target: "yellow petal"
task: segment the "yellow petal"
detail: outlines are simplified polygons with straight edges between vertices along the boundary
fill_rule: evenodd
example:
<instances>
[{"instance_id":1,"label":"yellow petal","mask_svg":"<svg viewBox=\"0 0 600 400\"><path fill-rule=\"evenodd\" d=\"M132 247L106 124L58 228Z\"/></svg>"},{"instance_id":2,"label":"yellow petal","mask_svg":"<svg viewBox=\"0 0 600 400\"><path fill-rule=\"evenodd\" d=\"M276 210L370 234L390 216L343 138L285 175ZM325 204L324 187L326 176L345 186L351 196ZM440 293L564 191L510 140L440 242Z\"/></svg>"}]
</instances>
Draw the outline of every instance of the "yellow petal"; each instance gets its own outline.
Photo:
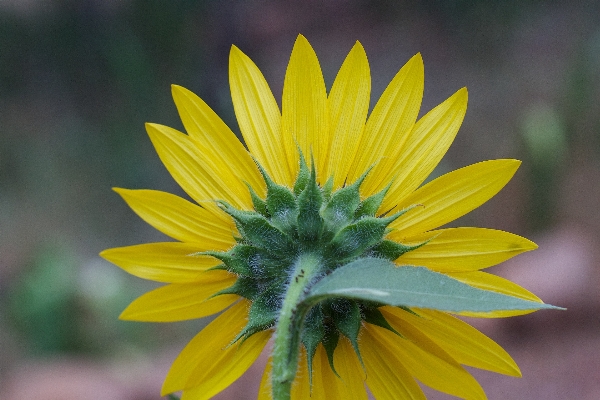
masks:
<instances>
[{"instance_id":1,"label":"yellow petal","mask_svg":"<svg viewBox=\"0 0 600 400\"><path fill-rule=\"evenodd\" d=\"M273 178L278 183L292 186L296 176L290 170L286 161L289 157L293 157L297 152L295 145L291 137L282 137L281 126L281 113L274 97L264 77L256 65L243 53L237 47L233 46L230 53L229 66L230 85L233 104L238 123L246 144L251 153Z\"/></svg>"},{"instance_id":2,"label":"yellow petal","mask_svg":"<svg viewBox=\"0 0 600 400\"><path fill-rule=\"evenodd\" d=\"M368 397L363 383L364 377L353 348L347 339L341 337L334 354L334 363L340 376L338 378L331 370L326 353L322 345L318 345L313 362L313 383L312 390L309 384L306 356L306 351L304 347L300 348L298 371L292 387L292 400L309 399L347 399L366 400ZM270 357L261 379L258 400L272 400L272 384L271 380L272 362L272 357Z\"/></svg>"},{"instance_id":3,"label":"yellow petal","mask_svg":"<svg viewBox=\"0 0 600 400\"><path fill-rule=\"evenodd\" d=\"M334 189L340 188L345 182L347 175L360 143L360 138L365 122L369 106L371 83L368 59L362 46L358 41L346 58L336 77L327 100L327 105L329 116L329 127L331 139L331 147L323 176L327 177L334 176Z\"/></svg>"},{"instance_id":4,"label":"yellow petal","mask_svg":"<svg viewBox=\"0 0 600 400\"><path fill-rule=\"evenodd\" d=\"M537 245L529 240L514 234L498 230L479 228L448 228L424 233L406 238L402 243L414 245L430 240L426 244L399 257L395 262L400 265L407 265L424 266L439 272L463 272L483 269L500 263L520 253L536 249ZM403 234L399 231L393 231L387 238L395 240Z\"/></svg>"},{"instance_id":5,"label":"yellow petal","mask_svg":"<svg viewBox=\"0 0 600 400\"><path fill-rule=\"evenodd\" d=\"M360 350L367 372L367 378L366 383L376 399L380 400L413 399L427 400L425 396L418 385L404 366L402 360L392 351L373 336L371 326L361 328L361 333L359 343Z\"/></svg>"},{"instance_id":6,"label":"yellow petal","mask_svg":"<svg viewBox=\"0 0 600 400\"><path fill-rule=\"evenodd\" d=\"M192 283L170 284L151 291L134 300L120 315L120 319L151 322L169 322L193 319L211 315L221 311L240 298L236 295L222 295L211 297L219 291L229 287L236 281L235 277L222 271L209 271L202 275L203 279Z\"/></svg>"},{"instance_id":7,"label":"yellow petal","mask_svg":"<svg viewBox=\"0 0 600 400\"><path fill-rule=\"evenodd\" d=\"M237 208L248 210L252 209L252 202L247 187L240 178L232 175L227 171L214 169L215 159L220 155L212 153L201 153L196 144L186 135L174 129L159 124L146 124L147 132L161 160L176 182L197 202L208 209L219 209L214 203L215 199L225 200Z\"/></svg>"},{"instance_id":8,"label":"yellow petal","mask_svg":"<svg viewBox=\"0 0 600 400\"><path fill-rule=\"evenodd\" d=\"M466 399L486 399L484 391L475 379L461 366L438 346L414 327L406 325L397 325L399 332L405 339L386 329L377 326L369 325L368 330L372 335L386 350L386 354L392 354L402 360L403 364L412 376L424 384L442 392Z\"/></svg>"},{"instance_id":9,"label":"yellow petal","mask_svg":"<svg viewBox=\"0 0 600 400\"><path fill-rule=\"evenodd\" d=\"M371 166L375 166L361 188L364 195L374 194L378 187L384 187L390 182L389 169L392 164L391 158L403 144L412 128L417 118L423 94L424 76L423 62L420 54L417 54L408 61L395 76L378 101L367 121L358 149L348 176L348 181L353 182Z\"/></svg>"},{"instance_id":10,"label":"yellow petal","mask_svg":"<svg viewBox=\"0 0 600 400\"><path fill-rule=\"evenodd\" d=\"M335 376L330 367L325 350L320 345L321 353L320 357L321 365L322 379L326 392L326 399L344 399L365 400L368 398L364 383L365 377L362 366L359 363L354 350L348 339L342 336L339 340L336 348L334 352L334 366L340 377Z\"/></svg>"},{"instance_id":11,"label":"yellow petal","mask_svg":"<svg viewBox=\"0 0 600 400\"><path fill-rule=\"evenodd\" d=\"M364 389L365 387L363 383L367 377L364 368L360 363L354 349L348 338L344 336L340 336L340 338L333 354L333 364L343 383L356 388L351 390L356 393L363 393L358 389L360 388ZM362 398L362 395L358 398Z\"/></svg>"},{"instance_id":12,"label":"yellow petal","mask_svg":"<svg viewBox=\"0 0 600 400\"><path fill-rule=\"evenodd\" d=\"M461 364L512 376L520 377L521 373L517 365L507 352L494 341L468 324L446 313L435 310L413 309L418 316L396 307L385 306L381 309L389 323L396 329L398 325L405 326L409 324L422 332L444 349L448 354ZM393 316L388 318L389 314Z\"/></svg>"},{"instance_id":13,"label":"yellow petal","mask_svg":"<svg viewBox=\"0 0 600 400\"><path fill-rule=\"evenodd\" d=\"M313 386L311 389L308 373L306 350L302 345L299 350L298 367L294 381L291 390L291 400L298 400L319 399L325 399L331 397L324 397L323 386L320 375L318 376L317 371L313 371ZM272 400L272 383L271 379L272 365L272 357L270 357L262 377L258 399L261 400ZM315 363L313 359L313 368L317 368ZM318 385L315 379L315 375L318 380Z\"/></svg>"},{"instance_id":14,"label":"yellow petal","mask_svg":"<svg viewBox=\"0 0 600 400\"><path fill-rule=\"evenodd\" d=\"M292 385L291 392L291 399L296 400L307 400L312 398L311 393L311 389L308 371L307 362L307 358L306 349L301 345L299 357L298 367L294 381ZM315 397L313 398L324 398L322 397Z\"/></svg>"},{"instance_id":15,"label":"yellow petal","mask_svg":"<svg viewBox=\"0 0 600 400\"><path fill-rule=\"evenodd\" d=\"M393 207L400 200L412 192L422 183L438 164L453 141L462 123L467 107L467 89L463 88L441 104L432 110L419 120L396 153L390 155L388 163L379 178L373 177L373 182L381 181L373 191L378 191L386 185L391 179L393 182L380 209L384 211Z\"/></svg>"},{"instance_id":16,"label":"yellow petal","mask_svg":"<svg viewBox=\"0 0 600 400\"><path fill-rule=\"evenodd\" d=\"M268 360L261 379L257 400L272 400L272 381L271 377L272 367L272 355L268 359Z\"/></svg>"},{"instance_id":17,"label":"yellow petal","mask_svg":"<svg viewBox=\"0 0 600 400\"><path fill-rule=\"evenodd\" d=\"M271 335L271 331L263 331L254 334L243 343L230 345L233 349L226 349L222 352L228 353L219 361L222 365L219 369L208 368L209 372L206 373L206 364L199 364L189 378L191 383L198 378L194 377L200 375L202 379L206 379L203 384L189 388L184 390L180 400L206 400L211 398L223 390L240 377L256 360L263 350ZM207 361L211 361L207 357Z\"/></svg>"},{"instance_id":18,"label":"yellow petal","mask_svg":"<svg viewBox=\"0 0 600 400\"><path fill-rule=\"evenodd\" d=\"M398 205L397 210L414 205L421 205L412 209L390 224L391 228L398 230L396 238L405 238L421 233L448 223L480 206L501 190L509 181L520 165L520 161L501 159L477 163L446 174L423 186L404 199Z\"/></svg>"},{"instance_id":19,"label":"yellow petal","mask_svg":"<svg viewBox=\"0 0 600 400\"><path fill-rule=\"evenodd\" d=\"M469 272L447 273L445 274L462 282L481 289L489 290L516 297L536 302L543 303L538 297L524 288L508 280L495 275L479 271ZM509 310L505 311L498 311L485 313L483 312L465 312L457 313L458 315L487 318L494 318L505 317L528 314L537 310Z\"/></svg>"},{"instance_id":20,"label":"yellow petal","mask_svg":"<svg viewBox=\"0 0 600 400\"><path fill-rule=\"evenodd\" d=\"M175 195L155 190L132 190L116 188L114 189L143 220L161 232L177 240L197 244L195 252L209 250L227 250L235 244L233 237L237 231L231 218L217 208L213 212L194 204Z\"/></svg>"},{"instance_id":21,"label":"yellow petal","mask_svg":"<svg viewBox=\"0 0 600 400\"><path fill-rule=\"evenodd\" d=\"M175 360L168 373L161 392L162 396L184 389L184 397L196 399L207 399L223 390L244 373L260 354L271 335L271 331L262 331L251 336L242 343L232 344L233 339L243 328L247 321L248 310L250 303L246 300L241 300L214 320L192 339Z\"/></svg>"},{"instance_id":22,"label":"yellow petal","mask_svg":"<svg viewBox=\"0 0 600 400\"><path fill-rule=\"evenodd\" d=\"M340 399L345 397L338 397L337 385L335 380L339 380L331 371L331 369L327 360L327 355L321 343L317 347L313 360L312 371L312 385L310 388L310 398L306 396L306 399L314 398L315 399Z\"/></svg>"},{"instance_id":23,"label":"yellow petal","mask_svg":"<svg viewBox=\"0 0 600 400\"><path fill-rule=\"evenodd\" d=\"M101 252L100 256L120 267L129 273L140 278L169 283L184 283L194 281L208 269L221 263L212 257L199 255L195 257L193 254L203 250L198 245L176 242L165 242L163 243L153 243L108 249Z\"/></svg>"},{"instance_id":24,"label":"yellow petal","mask_svg":"<svg viewBox=\"0 0 600 400\"><path fill-rule=\"evenodd\" d=\"M323 183L328 177L323 176L327 159L330 143L329 133L327 129L327 98L324 80L316 54L304 36L299 35L295 43L286 72L284 81L282 103L282 125L283 135L293 138L300 148L309 161L312 153L314 157L319 182ZM288 153L288 165L294 177L299 169L298 155Z\"/></svg>"},{"instance_id":25,"label":"yellow petal","mask_svg":"<svg viewBox=\"0 0 600 400\"><path fill-rule=\"evenodd\" d=\"M247 151L235 135L229 128L207 104L192 92L180 86L172 85L172 94L184 126L189 136L193 140L203 156L205 161L210 162L210 167L214 170L247 183L251 185L260 196L265 195L265 185L256 165Z\"/></svg>"}]
</instances>

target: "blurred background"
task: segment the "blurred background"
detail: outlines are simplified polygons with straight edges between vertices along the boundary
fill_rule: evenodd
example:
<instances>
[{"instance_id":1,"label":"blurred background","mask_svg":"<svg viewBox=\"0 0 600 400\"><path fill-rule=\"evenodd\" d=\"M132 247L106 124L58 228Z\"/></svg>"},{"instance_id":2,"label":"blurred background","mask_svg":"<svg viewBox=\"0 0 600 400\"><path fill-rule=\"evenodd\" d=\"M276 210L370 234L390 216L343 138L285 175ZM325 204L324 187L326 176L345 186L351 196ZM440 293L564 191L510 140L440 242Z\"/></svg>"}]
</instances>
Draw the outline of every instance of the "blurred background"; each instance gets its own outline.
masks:
<instances>
[{"instance_id":1,"label":"blurred background","mask_svg":"<svg viewBox=\"0 0 600 400\"><path fill-rule=\"evenodd\" d=\"M423 114L465 85L469 90L469 108L459 135L435 175L485 159L516 158L525 161L511 183L491 201L455 224L481 226L511 231L535 240L541 247L491 270L531 289L545 301L568 308L567 312L547 311L512 319L470 321L505 347L520 365L524 378L517 379L480 371L474 372L491 399L600 399L600 267L600 22L600 1L464 0L397 1L393 0L218 1L100 0L0 0L0 399L159 400L159 388L173 358L207 321L192 321L173 324L147 324L118 321L119 312L132 300L154 285L130 276L97 256L105 248L162 240L162 236L137 218L110 187L149 188L182 193L159 161L144 130L144 122L156 122L183 130L170 94L170 84L177 83L197 93L238 133L228 88L228 54L233 43L251 57L263 71L279 101L288 57L298 32L305 35L318 53L328 88L353 42L360 40L369 56L373 81L372 105L400 67L417 52L423 54L426 74ZM257 365L240 381L219 396L223 399L254 399L262 366ZM432 400L449 398L429 390Z\"/></svg>"}]
</instances>

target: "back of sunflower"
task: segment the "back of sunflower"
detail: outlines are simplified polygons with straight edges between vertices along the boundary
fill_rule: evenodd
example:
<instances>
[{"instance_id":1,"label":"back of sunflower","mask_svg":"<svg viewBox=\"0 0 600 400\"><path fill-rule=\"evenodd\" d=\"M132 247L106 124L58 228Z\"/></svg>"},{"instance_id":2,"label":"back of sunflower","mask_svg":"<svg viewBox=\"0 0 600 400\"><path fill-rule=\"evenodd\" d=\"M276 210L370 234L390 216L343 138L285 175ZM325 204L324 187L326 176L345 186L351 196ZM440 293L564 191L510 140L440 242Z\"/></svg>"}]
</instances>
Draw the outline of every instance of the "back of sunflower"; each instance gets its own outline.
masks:
<instances>
[{"instance_id":1,"label":"back of sunflower","mask_svg":"<svg viewBox=\"0 0 600 400\"><path fill-rule=\"evenodd\" d=\"M474 227L439 228L485 203L506 185L521 163L513 159L487 160L451 172L422 185L450 147L467 109L467 89L462 89L418 119L425 81L421 54L414 55L396 74L368 116L371 81L366 53L358 41L348 54L328 94L318 60L308 41L301 34L296 40L285 76L281 110L260 70L237 46L231 48L229 73L232 99L245 147L201 98L179 86L172 86L173 97L187 134L159 124L146 124L148 134L167 170L194 202L161 191L115 189L141 218L176 241L108 249L100 255L137 277L167 283L135 300L121 313L121 319L141 321L180 321L221 313L189 342L173 363L163 385L162 396L182 391L182 400L211 398L240 377L271 342L269 359L257 394L259 399L367 399L367 388L376 399L424 399L418 381L436 390L466 399L486 399L484 391L464 365L512 376L522 376L517 365L499 345L455 316L506 317L552 307L516 284L482 270L537 247L533 242L508 232Z\"/></svg>"}]
</instances>

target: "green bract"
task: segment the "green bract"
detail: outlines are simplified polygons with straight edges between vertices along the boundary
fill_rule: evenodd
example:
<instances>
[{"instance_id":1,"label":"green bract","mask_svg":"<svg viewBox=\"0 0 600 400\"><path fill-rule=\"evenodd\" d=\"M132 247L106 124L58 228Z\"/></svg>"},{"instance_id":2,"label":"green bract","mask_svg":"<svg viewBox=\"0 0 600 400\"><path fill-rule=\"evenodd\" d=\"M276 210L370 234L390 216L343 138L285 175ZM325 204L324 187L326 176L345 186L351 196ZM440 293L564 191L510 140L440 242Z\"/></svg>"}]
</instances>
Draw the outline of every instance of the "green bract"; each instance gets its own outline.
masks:
<instances>
[{"instance_id":1,"label":"green bract","mask_svg":"<svg viewBox=\"0 0 600 400\"><path fill-rule=\"evenodd\" d=\"M377 258L393 261L401 255L420 246L407 246L384 239L388 225L408 210L403 210L390 215L375 216L387 189L363 200L360 199L359 189L368 171L354 183L331 193L331 180L322 186L318 185L314 165L310 170L301 154L300 169L293 190L275 183L263 168L259 167L267 187L266 199L262 199L249 187L255 211L240 211L223 201L217 202L234 220L240 235L235 246L227 252L205 252L223 262L215 268L226 270L239 276L235 284L217 294L236 294L251 301L248 323L236 340L244 339L257 332L274 327L279 317L286 292L293 280L296 284L301 279L309 279L303 286L307 294L312 285L342 266L362 258ZM377 309L381 304L376 302L341 298L324 300L309 310L303 323L300 338L307 350L309 365L319 343L323 343L333 369L333 353L340 335L348 336L360 359L357 339L362 320L393 330ZM316 270L308 272L297 268L297 261L308 254L319 260Z\"/></svg>"}]
</instances>

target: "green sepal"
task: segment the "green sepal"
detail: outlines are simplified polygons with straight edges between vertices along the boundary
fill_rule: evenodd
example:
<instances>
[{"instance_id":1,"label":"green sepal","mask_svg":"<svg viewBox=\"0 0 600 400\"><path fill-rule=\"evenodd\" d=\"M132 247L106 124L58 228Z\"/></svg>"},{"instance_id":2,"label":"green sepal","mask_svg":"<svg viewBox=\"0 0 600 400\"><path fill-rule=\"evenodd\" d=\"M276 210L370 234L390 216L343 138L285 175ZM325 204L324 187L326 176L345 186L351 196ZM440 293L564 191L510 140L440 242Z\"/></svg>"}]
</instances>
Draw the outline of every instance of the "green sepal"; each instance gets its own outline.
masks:
<instances>
[{"instance_id":1,"label":"green sepal","mask_svg":"<svg viewBox=\"0 0 600 400\"><path fill-rule=\"evenodd\" d=\"M294 194L297 196L305 189L309 181L310 181L311 173L306 163L303 153L298 148L300 161L299 159L300 166L298 174L293 189Z\"/></svg>"},{"instance_id":2,"label":"green sepal","mask_svg":"<svg viewBox=\"0 0 600 400\"><path fill-rule=\"evenodd\" d=\"M244 328L236 337L233 342L235 343L242 338L246 339L253 334L270 328L273 326L278 316L278 311L281 307L281 297L279 291L282 286L279 282L276 284L272 285L265 291L259 294L252 302L248 315L248 322Z\"/></svg>"},{"instance_id":3,"label":"green sepal","mask_svg":"<svg viewBox=\"0 0 600 400\"><path fill-rule=\"evenodd\" d=\"M411 206L409 207L401 210L391 215L378 217L379 218L373 217L374 218L380 220L387 225L388 225L403 215L408 211L412 209L417 206Z\"/></svg>"},{"instance_id":4,"label":"green sepal","mask_svg":"<svg viewBox=\"0 0 600 400\"><path fill-rule=\"evenodd\" d=\"M322 190L325 201L329 202L331 198L331 196L333 189L334 179L333 181L333 176L330 176L323 186L322 185Z\"/></svg>"},{"instance_id":5,"label":"green sepal","mask_svg":"<svg viewBox=\"0 0 600 400\"><path fill-rule=\"evenodd\" d=\"M368 216L375 217L377 212L383 201L388 191L391 186L391 181L384 189L377 193L363 200L358 207L355 213L355 219L358 219L364 216Z\"/></svg>"},{"instance_id":6,"label":"green sepal","mask_svg":"<svg viewBox=\"0 0 600 400\"><path fill-rule=\"evenodd\" d=\"M420 317L421 317L421 315L415 312L415 311L408 307L402 306L396 306L399 308L415 316Z\"/></svg>"},{"instance_id":7,"label":"green sepal","mask_svg":"<svg viewBox=\"0 0 600 400\"><path fill-rule=\"evenodd\" d=\"M315 306L308 312L303 325L301 340L307 351L307 364L310 384L312 385L312 370L314 355L319 344L323 339L325 335L325 331L323 314L320 306Z\"/></svg>"},{"instance_id":8,"label":"green sepal","mask_svg":"<svg viewBox=\"0 0 600 400\"><path fill-rule=\"evenodd\" d=\"M221 200L216 201L218 207L233 218L235 224L240 236L234 235L234 238L237 243L250 243L247 239L246 234L244 230L244 225L243 221L247 219L252 217L257 216L265 217L258 213L254 211L244 211L236 209L226 202Z\"/></svg>"},{"instance_id":9,"label":"green sepal","mask_svg":"<svg viewBox=\"0 0 600 400\"><path fill-rule=\"evenodd\" d=\"M265 217L269 218L270 216L267 206L267 203L262 199L261 199L251 186L247 183L245 184L248 188L255 211L259 213Z\"/></svg>"},{"instance_id":10,"label":"green sepal","mask_svg":"<svg viewBox=\"0 0 600 400\"><path fill-rule=\"evenodd\" d=\"M384 240L372 249L375 257L382 257L387 259L391 261L395 260L402 255L408 252L416 249L422 246L428 242L426 241L416 245L410 246L400 243L393 241L388 240Z\"/></svg>"},{"instance_id":11,"label":"green sepal","mask_svg":"<svg viewBox=\"0 0 600 400\"><path fill-rule=\"evenodd\" d=\"M370 324L378 326L388 330L396 334L401 337L404 337L400 333L395 330L388 322L383 315L377 308L371 307L364 307L362 310L362 316L365 321Z\"/></svg>"},{"instance_id":12,"label":"green sepal","mask_svg":"<svg viewBox=\"0 0 600 400\"><path fill-rule=\"evenodd\" d=\"M206 251L198 254L208 255L218 259L224 263L211 269L224 269L240 276L253 276L252 271L249 264L244 261L248 258L239 254L256 248L242 244L238 244L232 249L226 252L214 251Z\"/></svg>"},{"instance_id":13,"label":"green sepal","mask_svg":"<svg viewBox=\"0 0 600 400\"><path fill-rule=\"evenodd\" d=\"M273 225L262 215L255 212L241 211L234 208L225 202L219 200L218 203L222 209L232 217L245 240L255 246L272 251L283 253L287 253L294 250L289 236Z\"/></svg>"},{"instance_id":14,"label":"green sepal","mask_svg":"<svg viewBox=\"0 0 600 400\"><path fill-rule=\"evenodd\" d=\"M343 264L353 258L361 255L368 249L380 242L385 234L388 223L385 219L372 217L363 217L363 218L347 226L340 230L327 247L327 256L336 260L338 264Z\"/></svg>"},{"instance_id":15,"label":"green sepal","mask_svg":"<svg viewBox=\"0 0 600 400\"><path fill-rule=\"evenodd\" d=\"M322 341L322 343L325 349L330 367L334 374L339 378L341 378L337 372L334 365L334 352L337 345L339 341L339 331L336 329L329 328L331 329L326 329L325 335Z\"/></svg>"},{"instance_id":16,"label":"green sepal","mask_svg":"<svg viewBox=\"0 0 600 400\"><path fill-rule=\"evenodd\" d=\"M235 294L245 298L252 301L261 294L260 288L255 278L249 277L240 276L233 285L227 288L221 290L211 296L211 298L219 295L228 294Z\"/></svg>"},{"instance_id":17,"label":"green sepal","mask_svg":"<svg viewBox=\"0 0 600 400\"><path fill-rule=\"evenodd\" d=\"M413 204L393 214L393 218L394 220L403 215L407 212L417 207L423 207L423 205L421 204ZM385 218L383 215L380 217ZM383 214L387 214L387 211L386 213ZM388 217L386 218L391 218L389 217Z\"/></svg>"},{"instance_id":18,"label":"green sepal","mask_svg":"<svg viewBox=\"0 0 600 400\"><path fill-rule=\"evenodd\" d=\"M297 206L295 194L286 187L278 184L273 181L263 168L259 164L258 168L262 175L267 187L266 205L270 219L270 223L286 233L290 235L295 228L297 216Z\"/></svg>"},{"instance_id":19,"label":"green sepal","mask_svg":"<svg viewBox=\"0 0 600 400\"><path fill-rule=\"evenodd\" d=\"M233 237L233 238L237 244L247 244L247 241L242 237L234 234Z\"/></svg>"},{"instance_id":20,"label":"green sepal","mask_svg":"<svg viewBox=\"0 0 600 400\"><path fill-rule=\"evenodd\" d=\"M316 175L314 169L304 189L298 196L298 209L297 228L299 239L306 243L315 243L317 246L323 230L323 221L320 214L320 209L323 202L323 195L316 181Z\"/></svg>"},{"instance_id":21,"label":"green sepal","mask_svg":"<svg viewBox=\"0 0 600 400\"><path fill-rule=\"evenodd\" d=\"M228 266L223 263L222 263L215 266L209 268L205 271L210 271L221 270L231 272Z\"/></svg>"},{"instance_id":22,"label":"green sepal","mask_svg":"<svg viewBox=\"0 0 600 400\"><path fill-rule=\"evenodd\" d=\"M360 308L355 301L343 299L336 299L331 306L332 318L337 329L340 332L349 339L354 349L361 364L363 364L358 345L358 337L362 322L362 316Z\"/></svg>"},{"instance_id":23,"label":"green sepal","mask_svg":"<svg viewBox=\"0 0 600 400\"><path fill-rule=\"evenodd\" d=\"M360 187L367 175L369 171L366 171L355 183L340 189L331 195L331 198L322 211L321 214L325 222L327 229L335 233L354 219L354 214L360 203L360 196L359 191Z\"/></svg>"}]
</instances>

